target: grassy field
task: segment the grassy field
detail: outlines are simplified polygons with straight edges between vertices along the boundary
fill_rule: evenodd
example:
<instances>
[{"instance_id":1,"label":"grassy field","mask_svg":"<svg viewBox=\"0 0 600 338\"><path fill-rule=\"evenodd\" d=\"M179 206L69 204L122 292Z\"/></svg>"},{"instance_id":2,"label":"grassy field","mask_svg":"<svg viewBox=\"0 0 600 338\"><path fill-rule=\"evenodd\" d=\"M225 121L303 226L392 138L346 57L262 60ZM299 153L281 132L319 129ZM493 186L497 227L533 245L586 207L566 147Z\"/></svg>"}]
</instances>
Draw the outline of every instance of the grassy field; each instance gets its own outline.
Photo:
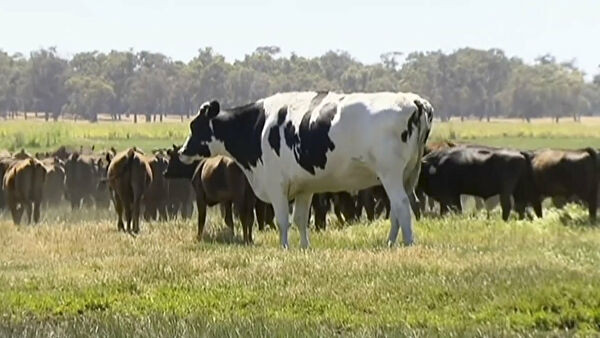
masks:
<instances>
[{"instance_id":1,"label":"grassy field","mask_svg":"<svg viewBox=\"0 0 600 338\"><path fill-rule=\"evenodd\" d=\"M239 235L231 241L216 212L208 218L208 241L195 242L195 221L142 223L142 234L136 238L116 232L114 216L108 211L85 210L72 213L66 206L44 213L41 225L14 227L5 212L0 219L0 336L125 336L129 337L228 336L468 336L600 334L600 228L588 224L586 211L570 204L566 210L547 210L543 220L501 222L498 210L488 219L484 213L424 219L414 225L418 243L414 247L387 249L384 245L390 222L382 220L341 228L336 223L323 233L311 232L312 250L298 250L299 237L295 229L291 233L292 250L280 251L276 231L255 232L255 245L242 246ZM61 122L45 124L31 121L1 121L0 126L0 148L38 150L53 149L61 144L127 147L134 144L147 150L182 142L188 132L185 123L150 124ZM580 122L522 124L511 121L438 123L433 137L527 148L548 146L563 147L600 146L600 119Z\"/></svg>"},{"instance_id":2,"label":"grassy field","mask_svg":"<svg viewBox=\"0 0 600 338\"><path fill-rule=\"evenodd\" d=\"M146 150L162 147L170 147L173 143L182 144L189 132L188 123L172 121L161 123L104 122L93 124L86 122L61 121L55 122L46 122L39 120L8 120L0 122L0 148L15 151L25 148L31 152L53 150L61 145L86 146L94 145L99 149L114 147L119 149L134 145ZM432 139L448 139L457 141L497 146L504 146L531 149L543 147L580 148L589 146L600 148L600 118L585 118L579 123L566 120L557 124L549 120L535 120L531 123L524 123L513 120L495 120L491 122L467 121L435 122Z\"/></svg>"}]
</instances>

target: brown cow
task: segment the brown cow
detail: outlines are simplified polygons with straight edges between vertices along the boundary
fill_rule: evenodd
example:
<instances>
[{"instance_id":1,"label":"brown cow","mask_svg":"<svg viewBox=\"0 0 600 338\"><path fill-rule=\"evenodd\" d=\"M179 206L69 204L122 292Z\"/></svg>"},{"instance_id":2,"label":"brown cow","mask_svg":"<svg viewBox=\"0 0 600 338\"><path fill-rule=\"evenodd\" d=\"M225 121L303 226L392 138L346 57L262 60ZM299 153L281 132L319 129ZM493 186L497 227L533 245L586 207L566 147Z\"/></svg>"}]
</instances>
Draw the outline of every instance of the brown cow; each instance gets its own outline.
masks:
<instances>
[{"instance_id":1,"label":"brown cow","mask_svg":"<svg viewBox=\"0 0 600 338\"><path fill-rule=\"evenodd\" d=\"M65 162L65 173L66 197L70 202L73 209L79 209L82 203L91 206L94 202L98 208L108 208L110 201L110 195L105 185L99 185L100 180L106 176L109 161L108 159L114 156L116 150L112 149L110 151L94 154L81 154L78 152L71 153Z\"/></svg>"},{"instance_id":2,"label":"brown cow","mask_svg":"<svg viewBox=\"0 0 600 338\"><path fill-rule=\"evenodd\" d=\"M153 179L144 196L143 202L145 207L144 214L144 218L147 220L154 220L159 219L162 221L166 221L168 217L167 207L168 197L168 183L163 174L167 170L168 161L165 153L158 150L152 157L148 158L148 162L152 171Z\"/></svg>"},{"instance_id":3,"label":"brown cow","mask_svg":"<svg viewBox=\"0 0 600 338\"><path fill-rule=\"evenodd\" d=\"M57 158L45 158L40 160L45 167L47 172L44 187L43 199L45 207L50 205L55 206L60 203L65 192L65 170L63 161Z\"/></svg>"},{"instance_id":4,"label":"brown cow","mask_svg":"<svg viewBox=\"0 0 600 338\"><path fill-rule=\"evenodd\" d=\"M561 197L568 200L575 197L585 202L588 206L590 221L595 223L598 198L597 198L599 178L598 171L600 167L598 163L599 158L596 151L591 148L580 150L566 150L546 149L535 151L531 159L533 171L533 178L535 189L535 197L532 202L535 211L539 218L542 216L541 200L546 197Z\"/></svg>"},{"instance_id":5,"label":"brown cow","mask_svg":"<svg viewBox=\"0 0 600 338\"><path fill-rule=\"evenodd\" d=\"M225 205L225 222L234 234L232 203L241 219L244 243L252 243L252 235L253 215L256 198L245 176L237 164L232 160L226 157L219 156L198 161L190 165L183 164L177 155L179 148L175 146L169 153L170 157L168 168L164 176L168 178L187 178L192 180L192 184L196 193L196 201L198 212L198 239L202 239L206 215L206 207L215 205L219 203Z\"/></svg>"},{"instance_id":6,"label":"brown cow","mask_svg":"<svg viewBox=\"0 0 600 338\"><path fill-rule=\"evenodd\" d=\"M27 159L16 160L9 166L3 177L3 188L8 206L11 211L13 221L17 226L20 222L23 211L27 214L29 224L33 220L36 224L40 217L40 207L43 195L43 191L46 174L46 170L43 164L38 160L34 158L25 158Z\"/></svg>"},{"instance_id":7,"label":"brown cow","mask_svg":"<svg viewBox=\"0 0 600 338\"><path fill-rule=\"evenodd\" d=\"M117 154L112 158L107 154L106 161L110 163L108 167L107 178L110 191L118 218L117 227L119 231L125 230L136 234L139 233L139 222L142 199L146 191L153 180L152 171L148 162L143 153L134 147ZM123 222L123 213L124 211L127 224L127 228L125 229Z\"/></svg>"}]
</instances>

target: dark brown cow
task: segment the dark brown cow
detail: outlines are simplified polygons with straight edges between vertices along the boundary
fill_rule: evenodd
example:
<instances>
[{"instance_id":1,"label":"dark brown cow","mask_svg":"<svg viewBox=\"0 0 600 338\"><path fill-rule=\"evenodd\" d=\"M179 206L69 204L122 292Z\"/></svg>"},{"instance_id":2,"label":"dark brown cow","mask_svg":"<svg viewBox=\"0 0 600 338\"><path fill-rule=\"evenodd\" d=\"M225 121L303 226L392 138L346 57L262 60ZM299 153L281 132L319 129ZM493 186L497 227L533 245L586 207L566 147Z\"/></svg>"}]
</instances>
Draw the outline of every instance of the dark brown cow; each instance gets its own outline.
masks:
<instances>
[{"instance_id":1,"label":"dark brown cow","mask_svg":"<svg viewBox=\"0 0 600 338\"><path fill-rule=\"evenodd\" d=\"M173 219L177 218L178 214L183 219L188 219L192 216L194 195L194 189L189 179L168 179L167 182L168 187L167 206L169 217Z\"/></svg>"},{"instance_id":2,"label":"dark brown cow","mask_svg":"<svg viewBox=\"0 0 600 338\"><path fill-rule=\"evenodd\" d=\"M38 223L40 216L40 210L43 193L44 183L46 175L46 170L43 164L38 160L34 158L25 158L27 159L16 160L10 164L3 177L3 187L7 204L11 212L14 224L19 224L24 210L27 215L29 224L32 221Z\"/></svg>"},{"instance_id":3,"label":"dark brown cow","mask_svg":"<svg viewBox=\"0 0 600 338\"><path fill-rule=\"evenodd\" d=\"M533 178L535 189L535 197L532 202L535 211L538 216L542 216L541 200L546 197L562 198L568 200L575 198L585 202L588 206L590 221L595 223L598 198L597 198L599 178L598 170L600 169L599 160L596 150L588 148L581 150L566 150L546 149L535 151L531 160L533 172Z\"/></svg>"},{"instance_id":4,"label":"dark brown cow","mask_svg":"<svg viewBox=\"0 0 600 338\"><path fill-rule=\"evenodd\" d=\"M174 146L174 150L169 150L170 154L169 165L165 175L168 179L179 178L190 178L196 194L196 201L198 212L198 239L202 238L205 222L207 206L213 206L220 203L224 205L225 211L225 222L234 233L232 209L232 203L240 217L242 223L244 243L252 243L252 228L256 198L245 176L237 164L229 158L220 156L204 159L189 165L183 164L176 155L179 148Z\"/></svg>"},{"instance_id":5,"label":"dark brown cow","mask_svg":"<svg viewBox=\"0 0 600 338\"><path fill-rule=\"evenodd\" d=\"M66 177L65 181L66 189L66 196L72 207L72 209L80 209L82 202L90 207L93 202L93 197L98 188L98 182L95 167L95 158L89 155L81 155L77 152L70 154L65 163L65 171Z\"/></svg>"},{"instance_id":6,"label":"dark brown cow","mask_svg":"<svg viewBox=\"0 0 600 338\"><path fill-rule=\"evenodd\" d=\"M5 192L2 184L4 176L6 172L9 168L15 161L11 154L7 152L3 152L1 156L0 157L0 209L4 209L6 207Z\"/></svg>"},{"instance_id":7,"label":"dark brown cow","mask_svg":"<svg viewBox=\"0 0 600 338\"><path fill-rule=\"evenodd\" d=\"M169 189L168 191L168 183L163 174L166 170L168 165L167 155L159 151L149 158L148 157L148 162L152 171L153 179L144 196L144 215L146 220L156 220L157 218L165 222L168 218L167 206Z\"/></svg>"},{"instance_id":8,"label":"dark brown cow","mask_svg":"<svg viewBox=\"0 0 600 338\"><path fill-rule=\"evenodd\" d=\"M144 155L137 148L131 148L115 155L112 160L108 154L106 160L110 163L108 167L108 183L118 218L117 227L119 231L126 230L135 234L139 233L139 222L142 200L145 193L153 180L152 171L148 162ZM126 229L123 223L123 211L125 214L125 219L127 223Z\"/></svg>"},{"instance_id":9,"label":"dark brown cow","mask_svg":"<svg viewBox=\"0 0 600 338\"><path fill-rule=\"evenodd\" d=\"M65 192L65 174L64 163L59 158L45 158L40 160L46 168L47 172L44 187L43 199L45 206L56 206L61 202Z\"/></svg>"},{"instance_id":10,"label":"dark brown cow","mask_svg":"<svg viewBox=\"0 0 600 338\"><path fill-rule=\"evenodd\" d=\"M81 207L82 202L90 207L95 201L97 208L108 208L110 201L110 195L106 186L98 184L102 178L106 177L109 162L108 159L113 157L115 153L114 149L96 154L87 154L83 155L78 152L71 153L65 162L65 173L66 197L70 202L73 209L77 209Z\"/></svg>"}]
</instances>

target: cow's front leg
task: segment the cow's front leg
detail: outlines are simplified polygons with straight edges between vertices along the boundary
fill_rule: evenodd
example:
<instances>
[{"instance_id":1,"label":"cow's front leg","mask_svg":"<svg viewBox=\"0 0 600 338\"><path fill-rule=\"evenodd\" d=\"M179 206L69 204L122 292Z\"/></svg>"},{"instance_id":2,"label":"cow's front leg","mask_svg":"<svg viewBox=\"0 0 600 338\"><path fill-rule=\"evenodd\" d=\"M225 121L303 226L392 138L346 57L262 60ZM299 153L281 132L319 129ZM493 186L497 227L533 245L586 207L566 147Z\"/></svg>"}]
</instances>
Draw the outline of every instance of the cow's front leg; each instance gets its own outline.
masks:
<instances>
[{"instance_id":1,"label":"cow's front leg","mask_svg":"<svg viewBox=\"0 0 600 338\"><path fill-rule=\"evenodd\" d=\"M394 177L393 175L385 176L381 175L380 179L389 197L391 205L391 227L388 239L388 246L393 246L395 243L400 229L401 227L402 231L404 245L412 245L414 241L411 220L410 202L401 179L402 175L400 173L399 177Z\"/></svg>"},{"instance_id":2,"label":"cow's front leg","mask_svg":"<svg viewBox=\"0 0 600 338\"><path fill-rule=\"evenodd\" d=\"M296 194L293 214L293 218L295 223L298 227L300 234L301 244L301 248L305 249L309 247L309 241L308 234L307 230L311 203L312 199L312 194L302 194L297 196Z\"/></svg>"},{"instance_id":3,"label":"cow's front leg","mask_svg":"<svg viewBox=\"0 0 600 338\"><path fill-rule=\"evenodd\" d=\"M287 198L282 194L276 198L271 198L271 202L273 206L274 210L275 217L277 221L279 229L280 239L280 245L285 249L289 248L288 240L289 218L289 203Z\"/></svg>"}]
</instances>

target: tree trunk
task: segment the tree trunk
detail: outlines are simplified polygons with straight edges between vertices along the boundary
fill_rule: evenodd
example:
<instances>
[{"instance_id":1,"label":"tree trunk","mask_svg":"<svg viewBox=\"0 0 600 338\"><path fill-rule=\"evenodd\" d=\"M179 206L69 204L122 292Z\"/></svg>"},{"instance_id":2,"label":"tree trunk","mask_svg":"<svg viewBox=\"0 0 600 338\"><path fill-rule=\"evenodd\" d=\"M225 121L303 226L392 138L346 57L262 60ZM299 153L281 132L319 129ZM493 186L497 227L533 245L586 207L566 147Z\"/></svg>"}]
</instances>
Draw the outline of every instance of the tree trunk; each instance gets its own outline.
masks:
<instances>
[{"instance_id":1,"label":"tree trunk","mask_svg":"<svg viewBox=\"0 0 600 338\"><path fill-rule=\"evenodd\" d=\"M163 120L163 116L162 112L159 116L159 120L162 124Z\"/></svg>"},{"instance_id":2,"label":"tree trunk","mask_svg":"<svg viewBox=\"0 0 600 338\"><path fill-rule=\"evenodd\" d=\"M49 119L49 114L50 113L46 112L44 114L44 119L47 123Z\"/></svg>"},{"instance_id":3,"label":"tree trunk","mask_svg":"<svg viewBox=\"0 0 600 338\"><path fill-rule=\"evenodd\" d=\"M137 123L137 113L134 113L134 123Z\"/></svg>"}]
</instances>

